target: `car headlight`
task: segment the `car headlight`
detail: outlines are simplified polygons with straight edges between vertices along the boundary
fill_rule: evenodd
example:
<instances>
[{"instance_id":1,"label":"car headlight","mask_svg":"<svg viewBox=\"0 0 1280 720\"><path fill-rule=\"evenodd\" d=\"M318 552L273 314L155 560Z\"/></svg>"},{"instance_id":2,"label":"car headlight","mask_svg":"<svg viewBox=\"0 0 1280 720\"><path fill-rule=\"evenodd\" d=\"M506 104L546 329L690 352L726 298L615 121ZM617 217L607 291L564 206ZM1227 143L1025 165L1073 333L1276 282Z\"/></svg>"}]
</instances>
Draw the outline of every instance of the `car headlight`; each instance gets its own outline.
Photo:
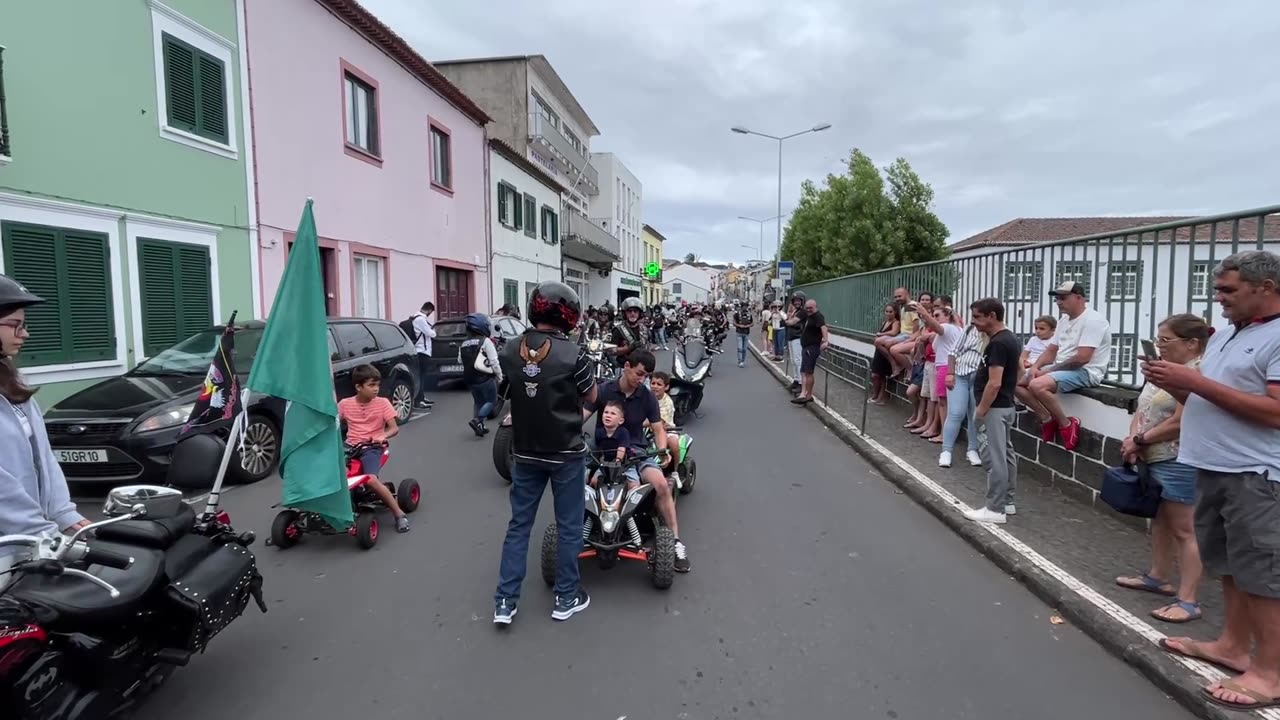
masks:
<instances>
[{"instance_id":1,"label":"car headlight","mask_svg":"<svg viewBox=\"0 0 1280 720\"><path fill-rule=\"evenodd\" d=\"M146 419L137 427L136 432L152 432L171 428L185 423L191 415L195 405L195 401L159 411Z\"/></svg>"}]
</instances>

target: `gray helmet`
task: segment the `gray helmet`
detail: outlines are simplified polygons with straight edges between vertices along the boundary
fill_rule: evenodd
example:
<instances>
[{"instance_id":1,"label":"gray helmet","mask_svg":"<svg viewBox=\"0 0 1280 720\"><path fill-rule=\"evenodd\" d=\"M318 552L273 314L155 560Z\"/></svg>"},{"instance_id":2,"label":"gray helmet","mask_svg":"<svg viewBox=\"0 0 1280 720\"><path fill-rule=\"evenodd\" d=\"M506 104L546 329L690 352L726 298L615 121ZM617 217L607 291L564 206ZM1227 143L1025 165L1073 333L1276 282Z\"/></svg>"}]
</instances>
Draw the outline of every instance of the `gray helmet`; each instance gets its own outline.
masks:
<instances>
[{"instance_id":1,"label":"gray helmet","mask_svg":"<svg viewBox=\"0 0 1280 720\"><path fill-rule=\"evenodd\" d=\"M31 292L17 281L5 275L0 275L0 308L11 309L43 303L45 300Z\"/></svg>"},{"instance_id":2,"label":"gray helmet","mask_svg":"<svg viewBox=\"0 0 1280 720\"><path fill-rule=\"evenodd\" d=\"M635 309L643 312L643 303L638 297L628 297L621 303L620 312L623 313L630 309Z\"/></svg>"},{"instance_id":3,"label":"gray helmet","mask_svg":"<svg viewBox=\"0 0 1280 720\"><path fill-rule=\"evenodd\" d=\"M802 302L807 301L807 295L802 291L795 291L790 299L793 301L797 299L801 300Z\"/></svg>"}]
</instances>

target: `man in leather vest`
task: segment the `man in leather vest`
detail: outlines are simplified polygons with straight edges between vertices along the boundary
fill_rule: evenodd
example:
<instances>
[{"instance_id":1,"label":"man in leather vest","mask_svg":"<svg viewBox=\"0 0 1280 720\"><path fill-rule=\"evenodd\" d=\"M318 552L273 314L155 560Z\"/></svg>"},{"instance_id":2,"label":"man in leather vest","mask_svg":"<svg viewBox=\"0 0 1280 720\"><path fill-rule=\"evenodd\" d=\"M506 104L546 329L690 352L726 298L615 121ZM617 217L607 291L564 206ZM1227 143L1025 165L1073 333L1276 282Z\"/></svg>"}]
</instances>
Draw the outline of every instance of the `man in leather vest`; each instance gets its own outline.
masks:
<instances>
[{"instance_id":1,"label":"man in leather vest","mask_svg":"<svg viewBox=\"0 0 1280 720\"><path fill-rule=\"evenodd\" d=\"M583 543L585 460L586 447L582 437L583 403L593 403L596 397L593 368L583 348L566 336L576 325L582 308L576 292L559 281L541 282L529 297L528 318L532 326L517 340L508 341L498 357L503 374L508 380L513 439L510 499L512 513L502 551L499 582L495 596L494 624L509 625L514 617L526 569L530 535L540 500L549 481L552 489L558 533L558 554L553 619L566 620L589 605L589 595L580 587L579 556Z\"/></svg>"},{"instance_id":2,"label":"man in leather vest","mask_svg":"<svg viewBox=\"0 0 1280 720\"><path fill-rule=\"evenodd\" d=\"M621 303L621 316L619 322L613 327L612 343L619 346L614 350L619 366L623 365L632 351L645 346L645 330L641 323L643 312L643 303L637 298L628 298Z\"/></svg>"}]
</instances>

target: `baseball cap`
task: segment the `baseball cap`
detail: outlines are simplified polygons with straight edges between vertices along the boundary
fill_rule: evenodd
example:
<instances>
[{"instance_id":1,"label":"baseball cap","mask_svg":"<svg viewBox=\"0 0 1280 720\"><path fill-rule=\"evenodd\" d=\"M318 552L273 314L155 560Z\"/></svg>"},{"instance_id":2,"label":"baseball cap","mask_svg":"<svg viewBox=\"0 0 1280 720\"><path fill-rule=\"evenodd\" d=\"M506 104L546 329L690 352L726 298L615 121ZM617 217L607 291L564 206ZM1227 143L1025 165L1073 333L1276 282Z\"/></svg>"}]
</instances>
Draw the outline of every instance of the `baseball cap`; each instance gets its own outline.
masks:
<instances>
[{"instance_id":1,"label":"baseball cap","mask_svg":"<svg viewBox=\"0 0 1280 720\"><path fill-rule=\"evenodd\" d=\"M1048 294L1052 297L1074 294L1082 296L1086 295L1085 289L1083 285L1077 282L1072 281L1068 281L1063 283Z\"/></svg>"}]
</instances>

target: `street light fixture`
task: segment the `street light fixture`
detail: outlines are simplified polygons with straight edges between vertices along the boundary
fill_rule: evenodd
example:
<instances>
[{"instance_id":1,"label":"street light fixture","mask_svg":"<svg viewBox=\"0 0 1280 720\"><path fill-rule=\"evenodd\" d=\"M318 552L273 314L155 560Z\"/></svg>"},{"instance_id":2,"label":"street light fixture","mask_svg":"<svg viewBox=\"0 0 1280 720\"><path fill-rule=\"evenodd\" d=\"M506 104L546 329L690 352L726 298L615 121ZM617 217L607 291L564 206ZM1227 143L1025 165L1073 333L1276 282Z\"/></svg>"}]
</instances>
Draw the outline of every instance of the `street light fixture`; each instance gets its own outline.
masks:
<instances>
[{"instance_id":1,"label":"street light fixture","mask_svg":"<svg viewBox=\"0 0 1280 720\"><path fill-rule=\"evenodd\" d=\"M738 216L738 219L754 222L759 224L759 233L760 237L759 242L760 246L758 252L758 259L763 259L763 225L768 222L780 219L783 215L780 213L774 217L763 219L764 220L743 216Z\"/></svg>"},{"instance_id":2,"label":"street light fixture","mask_svg":"<svg viewBox=\"0 0 1280 720\"><path fill-rule=\"evenodd\" d=\"M777 234L777 254L775 258L775 277L778 273L778 263L780 262L781 230L782 202L782 175L783 141L809 133L825 131L833 126L829 123L819 123L805 130L782 136L776 136L751 130L742 126L735 126L731 128L732 132L745 135L754 135L778 141L778 190L777 211L778 215Z\"/></svg>"}]
</instances>

